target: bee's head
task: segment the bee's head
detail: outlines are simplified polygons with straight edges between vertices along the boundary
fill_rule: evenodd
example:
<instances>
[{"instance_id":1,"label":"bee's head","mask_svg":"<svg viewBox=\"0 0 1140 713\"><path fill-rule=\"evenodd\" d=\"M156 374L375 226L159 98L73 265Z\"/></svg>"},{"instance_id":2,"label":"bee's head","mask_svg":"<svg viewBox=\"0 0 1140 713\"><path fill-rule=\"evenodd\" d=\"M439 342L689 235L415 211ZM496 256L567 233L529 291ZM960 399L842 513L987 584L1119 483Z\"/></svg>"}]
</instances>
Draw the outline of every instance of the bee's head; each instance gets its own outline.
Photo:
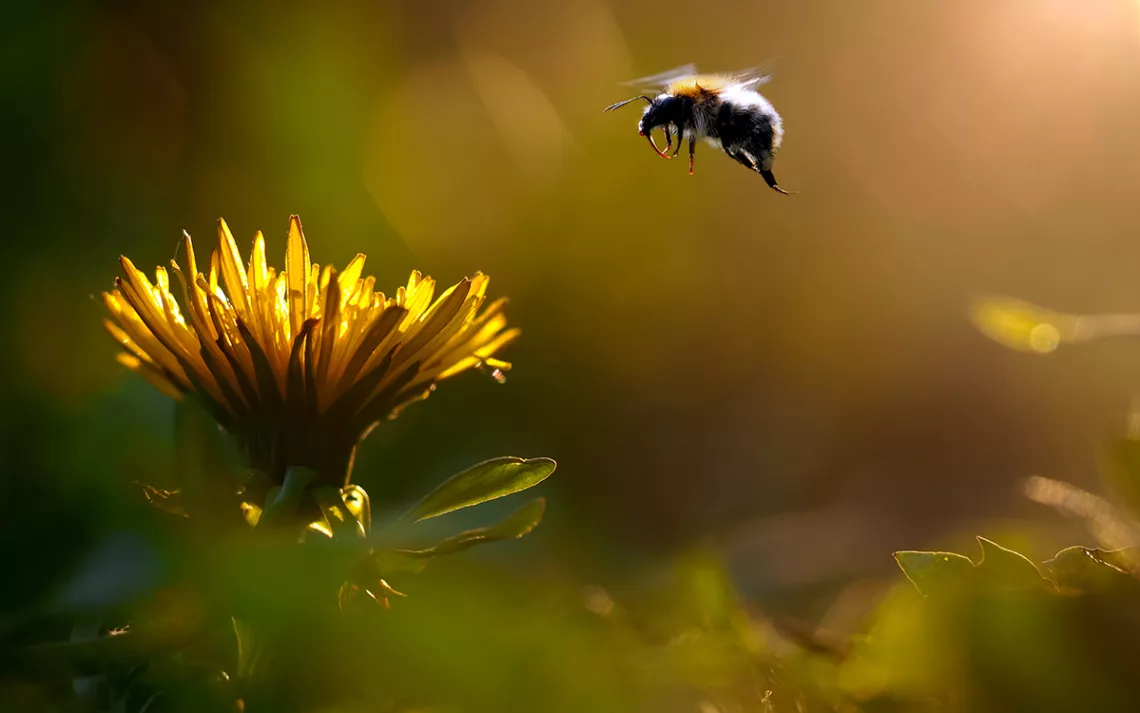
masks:
<instances>
[{"instance_id":1,"label":"bee's head","mask_svg":"<svg viewBox=\"0 0 1140 713\"><path fill-rule=\"evenodd\" d=\"M649 101L638 124L639 135L648 135L656 128L673 124L680 125L680 102L677 97L667 94L661 94L653 100Z\"/></svg>"},{"instance_id":2,"label":"bee's head","mask_svg":"<svg viewBox=\"0 0 1140 713\"><path fill-rule=\"evenodd\" d=\"M672 132L670 127L674 125L680 130L684 123L682 119L685 111L684 100L669 94L661 94L654 98L642 95L609 106L603 111L610 111L638 100L644 100L647 105L638 124L638 134L647 138L657 154L665 158L673 157L662 150L656 145L651 133L655 128L664 127L666 143L666 151L672 147Z\"/></svg>"}]
</instances>

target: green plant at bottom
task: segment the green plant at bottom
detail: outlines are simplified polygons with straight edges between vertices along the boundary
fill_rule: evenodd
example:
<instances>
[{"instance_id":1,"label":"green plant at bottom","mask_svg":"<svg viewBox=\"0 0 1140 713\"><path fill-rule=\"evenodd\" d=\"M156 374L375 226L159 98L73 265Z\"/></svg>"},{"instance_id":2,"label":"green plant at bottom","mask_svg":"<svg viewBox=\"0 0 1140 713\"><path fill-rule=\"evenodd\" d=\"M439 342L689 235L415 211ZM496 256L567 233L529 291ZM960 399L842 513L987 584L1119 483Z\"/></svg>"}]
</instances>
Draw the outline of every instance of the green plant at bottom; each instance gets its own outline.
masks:
<instances>
[{"instance_id":1,"label":"green plant at bottom","mask_svg":"<svg viewBox=\"0 0 1140 713\"><path fill-rule=\"evenodd\" d=\"M864 701L888 700L905 710L970 711L1140 711L1140 689L1135 686L1135 663L1140 657L1140 522L1106 499L1057 480L1035 477L1025 482L1028 497L1084 521L1100 546L1069 546L1041 563L980 536L981 557L976 560L954 552L902 551L894 555L914 591L896 590L882 606L866 637L861 638L841 676L849 690L858 691ZM1140 334L1140 317L1133 315L1071 315L1007 297L980 299L973 312L974 323L984 334L1013 349L1045 355L1064 344ZM1123 435L1111 438L1102 452L1101 473L1109 488L1134 507L1140 504L1140 429L1135 419Z\"/></svg>"}]
</instances>

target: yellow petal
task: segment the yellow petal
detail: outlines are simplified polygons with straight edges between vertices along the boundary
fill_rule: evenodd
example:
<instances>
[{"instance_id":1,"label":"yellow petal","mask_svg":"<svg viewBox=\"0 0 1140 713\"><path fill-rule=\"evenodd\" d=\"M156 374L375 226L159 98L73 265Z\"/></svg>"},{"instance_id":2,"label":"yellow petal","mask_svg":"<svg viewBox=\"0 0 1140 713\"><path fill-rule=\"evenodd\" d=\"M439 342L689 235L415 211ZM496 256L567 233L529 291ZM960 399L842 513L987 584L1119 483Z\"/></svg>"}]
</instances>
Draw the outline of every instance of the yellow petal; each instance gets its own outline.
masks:
<instances>
[{"instance_id":1,"label":"yellow petal","mask_svg":"<svg viewBox=\"0 0 1140 713\"><path fill-rule=\"evenodd\" d=\"M232 309L217 294L208 294L207 298L210 312L215 328L221 336L219 345L225 354L238 384L237 395L245 405L254 406L252 394L256 392L256 374L250 353L244 344L237 326ZM235 402L232 406L236 409L241 409L241 404Z\"/></svg>"},{"instance_id":2,"label":"yellow petal","mask_svg":"<svg viewBox=\"0 0 1140 713\"><path fill-rule=\"evenodd\" d=\"M375 279L372 275L364 279L361 289L358 292L356 298L357 303L363 307L367 307L371 305L374 293Z\"/></svg>"},{"instance_id":3,"label":"yellow petal","mask_svg":"<svg viewBox=\"0 0 1140 713\"><path fill-rule=\"evenodd\" d=\"M205 306L205 293L196 281L188 283L187 279L176 263L172 261L172 268L182 287L183 297L188 307L191 320L191 325L197 334L201 343L209 344L214 342L217 337L208 318L207 310ZM200 273L197 278L204 280ZM195 279L192 275L191 280Z\"/></svg>"},{"instance_id":4,"label":"yellow petal","mask_svg":"<svg viewBox=\"0 0 1140 713\"><path fill-rule=\"evenodd\" d=\"M326 308L323 316L319 348L319 356L315 371L318 387L318 394L324 393L326 400L328 396L328 385L329 368L337 336L340 314L339 307L340 303L339 284L338 280L331 280L327 283L325 296Z\"/></svg>"},{"instance_id":5,"label":"yellow petal","mask_svg":"<svg viewBox=\"0 0 1140 713\"><path fill-rule=\"evenodd\" d=\"M192 239L189 233L184 231L185 248L185 252L187 259L187 268L192 280L198 273Z\"/></svg>"},{"instance_id":6,"label":"yellow petal","mask_svg":"<svg viewBox=\"0 0 1140 713\"><path fill-rule=\"evenodd\" d=\"M449 351L448 346L453 340L466 326L471 316L474 312L480 300L476 297L468 296L447 320L446 324L432 337L426 341L420 349L420 362L433 368L440 366L441 358ZM417 340L430 332L427 326L417 336ZM457 298L463 293L454 293Z\"/></svg>"},{"instance_id":7,"label":"yellow petal","mask_svg":"<svg viewBox=\"0 0 1140 713\"><path fill-rule=\"evenodd\" d=\"M269 310L266 302L269 298L268 292L269 278L265 258L264 237L259 230L255 236L249 261L247 278L249 289L249 313L246 319L247 326L265 347L271 363L276 366L275 341L272 327L269 322Z\"/></svg>"},{"instance_id":8,"label":"yellow petal","mask_svg":"<svg viewBox=\"0 0 1140 713\"><path fill-rule=\"evenodd\" d=\"M402 331L406 331L409 338L415 333L425 310L430 306L435 287L435 282L432 278L428 277L416 282L415 286L409 289L406 295L404 305L408 313L400 327Z\"/></svg>"},{"instance_id":9,"label":"yellow petal","mask_svg":"<svg viewBox=\"0 0 1140 713\"><path fill-rule=\"evenodd\" d=\"M153 363L153 361L138 345L127 333L108 319L103 319L103 326L111 335L123 348L128 350L135 358Z\"/></svg>"},{"instance_id":10,"label":"yellow petal","mask_svg":"<svg viewBox=\"0 0 1140 713\"><path fill-rule=\"evenodd\" d=\"M206 292L215 294L219 292L218 287L218 282L219 262L217 250L211 252L208 279L209 288Z\"/></svg>"},{"instance_id":11,"label":"yellow petal","mask_svg":"<svg viewBox=\"0 0 1140 713\"><path fill-rule=\"evenodd\" d=\"M306 302L307 285L311 265L307 244L304 238L300 219L295 215L290 218L286 255L287 297L291 328L291 334L296 335L300 333L301 326L307 317L305 306Z\"/></svg>"},{"instance_id":12,"label":"yellow petal","mask_svg":"<svg viewBox=\"0 0 1140 713\"><path fill-rule=\"evenodd\" d=\"M209 363L205 364L207 375L203 380L212 387L211 393L219 403L228 405L231 410L241 409L241 403L235 402L226 394L235 394L240 392L239 379L218 341L226 342L226 334L220 327L208 305L200 317L208 326L195 327L201 333L207 331L213 335L212 339L202 341L210 357ZM194 285L204 301L211 299L221 302L221 297L207 292L208 287L203 276L199 275Z\"/></svg>"},{"instance_id":13,"label":"yellow petal","mask_svg":"<svg viewBox=\"0 0 1140 713\"><path fill-rule=\"evenodd\" d=\"M132 355L120 352L116 357L117 361L142 376L161 393L175 400L181 400L183 393L152 364L140 361Z\"/></svg>"},{"instance_id":14,"label":"yellow petal","mask_svg":"<svg viewBox=\"0 0 1140 713\"><path fill-rule=\"evenodd\" d=\"M418 353L426 344L440 333L458 314L469 294L470 280L465 280L445 291L424 318L419 329L407 341L401 348L401 363L408 360L421 358Z\"/></svg>"},{"instance_id":15,"label":"yellow petal","mask_svg":"<svg viewBox=\"0 0 1140 713\"><path fill-rule=\"evenodd\" d=\"M257 231L251 252L248 280L254 291L259 292L265 289L269 284L270 280L266 261L264 236L261 231Z\"/></svg>"},{"instance_id":16,"label":"yellow petal","mask_svg":"<svg viewBox=\"0 0 1140 713\"><path fill-rule=\"evenodd\" d=\"M357 254L339 275L338 280L340 288L340 293L342 297L342 305L353 297L357 287L357 282L360 278L365 261L365 255L361 254Z\"/></svg>"},{"instance_id":17,"label":"yellow petal","mask_svg":"<svg viewBox=\"0 0 1140 713\"><path fill-rule=\"evenodd\" d=\"M218 218L218 233L219 245L217 253L219 258L221 277L230 301L238 315L247 320L250 309L249 300L249 286L246 274L242 268L242 260L235 241L224 219Z\"/></svg>"},{"instance_id":18,"label":"yellow petal","mask_svg":"<svg viewBox=\"0 0 1140 713\"><path fill-rule=\"evenodd\" d=\"M471 290L471 294L481 297L485 296L490 281L490 277L480 272L478 272L470 278L472 285Z\"/></svg>"},{"instance_id":19,"label":"yellow petal","mask_svg":"<svg viewBox=\"0 0 1140 713\"><path fill-rule=\"evenodd\" d=\"M485 359L489 357L517 338L521 334L521 330L514 328L506 331L499 335L487 345L480 348L475 352L475 356Z\"/></svg>"},{"instance_id":20,"label":"yellow petal","mask_svg":"<svg viewBox=\"0 0 1140 713\"><path fill-rule=\"evenodd\" d=\"M502 313L494 315L489 321L477 328L473 328L458 336L449 348L460 352L471 353L488 343L506 327L507 323L506 317Z\"/></svg>"},{"instance_id":21,"label":"yellow petal","mask_svg":"<svg viewBox=\"0 0 1140 713\"><path fill-rule=\"evenodd\" d=\"M121 256L120 261L126 283L132 290L133 294L144 300L146 304L152 307L158 307L158 301L155 296L153 287L145 274L138 270L131 260L125 256Z\"/></svg>"},{"instance_id":22,"label":"yellow petal","mask_svg":"<svg viewBox=\"0 0 1140 713\"><path fill-rule=\"evenodd\" d=\"M126 335L152 360L184 381L186 376L178 360L172 352L158 340L120 293L112 294L104 293L104 301Z\"/></svg>"},{"instance_id":23,"label":"yellow petal","mask_svg":"<svg viewBox=\"0 0 1140 713\"><path fill-rule=\"evenodd\" d=\"M318 298L321 287L320 280L320 275L321 269L319 264L313 263L310 267L309 277L307 281L304 308L306 318L319 317L319 311Z\"/></svg>"},{"instance_id":24,"label":"yellow petal","mask_svg":"<svg viewBox=\"0 0 1140 713\"><path fill-rule=\"evenodd\" d=\"M446 379L473 367L482 361L476 357L471 356L462 359L444 370L438 374L437 379Z\"/></svg>"},{"instance_id":25,"label":"yellow petal","mask_svg":"<svg viewBox=\"0 0 1140 713\"><path fill-rule=\"evenodd\" d=\"M155 304L153 292L146 292L150 284L143 284L130 280L121 280L119 284L119 289L125 305L129 305L150 333L175 357L184 357L179 341L174 335L167 322L165 314L160 305ZM140 278L145 282L145 275Z\"/></svg>"}]
</instances>

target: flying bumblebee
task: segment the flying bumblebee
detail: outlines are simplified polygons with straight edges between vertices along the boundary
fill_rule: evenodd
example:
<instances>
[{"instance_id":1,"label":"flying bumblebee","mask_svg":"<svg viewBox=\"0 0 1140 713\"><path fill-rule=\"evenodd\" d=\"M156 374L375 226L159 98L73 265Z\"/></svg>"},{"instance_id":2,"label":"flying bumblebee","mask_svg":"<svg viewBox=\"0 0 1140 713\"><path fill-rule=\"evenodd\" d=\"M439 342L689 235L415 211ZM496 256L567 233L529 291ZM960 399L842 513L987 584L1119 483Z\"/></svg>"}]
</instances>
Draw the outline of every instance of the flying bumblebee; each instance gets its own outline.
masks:
<instances>
[{"instance_id":1,"label":"flying bumblebee","mask_svg":"<svg viewBox=\"0 0 1140 713\"><path fill-rule=\"evenodd\" d=\"M606 107L607 112L639 100L648 103L638 124L638 135L646 137L656 153L663 158L670 159L678 156L683 140L688 142L689 172L692 176L696 141L703 139L749 169L760 174L773 190L789 196L778 184L771 170L774 157L780 147L784 132L781 118L769 101L754 89L770 80L770 73L759 68L727 74L698 74L695 65L690 64L664 73L625 83L658 93L653 97L642 94ZM665 149L661 150L653 139L652 131L659 127L664 129ZM676 148L670 153L674 132L678 135Z\"/></svg>"}]
</instances>

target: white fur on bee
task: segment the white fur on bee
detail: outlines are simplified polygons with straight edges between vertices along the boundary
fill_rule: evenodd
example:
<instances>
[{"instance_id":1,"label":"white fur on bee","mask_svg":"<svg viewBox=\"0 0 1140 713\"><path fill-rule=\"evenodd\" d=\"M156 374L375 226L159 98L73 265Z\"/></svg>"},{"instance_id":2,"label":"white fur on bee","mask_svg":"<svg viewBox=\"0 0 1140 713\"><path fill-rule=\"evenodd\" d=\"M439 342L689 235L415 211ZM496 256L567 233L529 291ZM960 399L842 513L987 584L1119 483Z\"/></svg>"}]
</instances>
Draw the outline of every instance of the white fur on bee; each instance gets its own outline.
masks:
<instances>
[{"instance_id":1,"label":"white fur on bee","mask_svg":"<svg viewBox=\"0 0 1140 713\"><path fill-rule=\"evenodd\" d=\"M708 131L713 122L713 118L708 112L697 109L693 111L692 122L692 127L684 129L683 134L685 139L703 140L710 145L720 149L721 143L720 138L708 136Z\"/></svg>"},{"instance_id":2,"label":"white fur on bee","mask_svg":"<svg viewBox=\"0 0 1140 713\"><path fill-rule=\"evenodd\" d=\"M720 98L724 101L735 105L755 107L770 119L773 133L772 151L777 150L782 142L783 134L782 119L774 107L767 99L757 92L740 85L732 85L721 91Z\"/></svg>"},{"instance_id":3,"label":"white fur on bee","mask_svg":"<svg viewBox=\"0 0 1140 713\"><path fill-rule=\"evenodd\" d=\"M773 153L780 147L784 133L780 116L773 106L765 97L743 85L731 85L719 92L718 99L722 102L741 107L753 107L769 118L773 132L772 149ZM709 130L713 123L715 116L711 106L702 111L698 109L693 112L693 126L683 132L686 139L704 140L709 145L719 149L724 149L719 138L708 136ZM666 93L658 95L658 100L671 96ZM755 157L751 157L755 162Z\"/></svg>"}]
</instances>

